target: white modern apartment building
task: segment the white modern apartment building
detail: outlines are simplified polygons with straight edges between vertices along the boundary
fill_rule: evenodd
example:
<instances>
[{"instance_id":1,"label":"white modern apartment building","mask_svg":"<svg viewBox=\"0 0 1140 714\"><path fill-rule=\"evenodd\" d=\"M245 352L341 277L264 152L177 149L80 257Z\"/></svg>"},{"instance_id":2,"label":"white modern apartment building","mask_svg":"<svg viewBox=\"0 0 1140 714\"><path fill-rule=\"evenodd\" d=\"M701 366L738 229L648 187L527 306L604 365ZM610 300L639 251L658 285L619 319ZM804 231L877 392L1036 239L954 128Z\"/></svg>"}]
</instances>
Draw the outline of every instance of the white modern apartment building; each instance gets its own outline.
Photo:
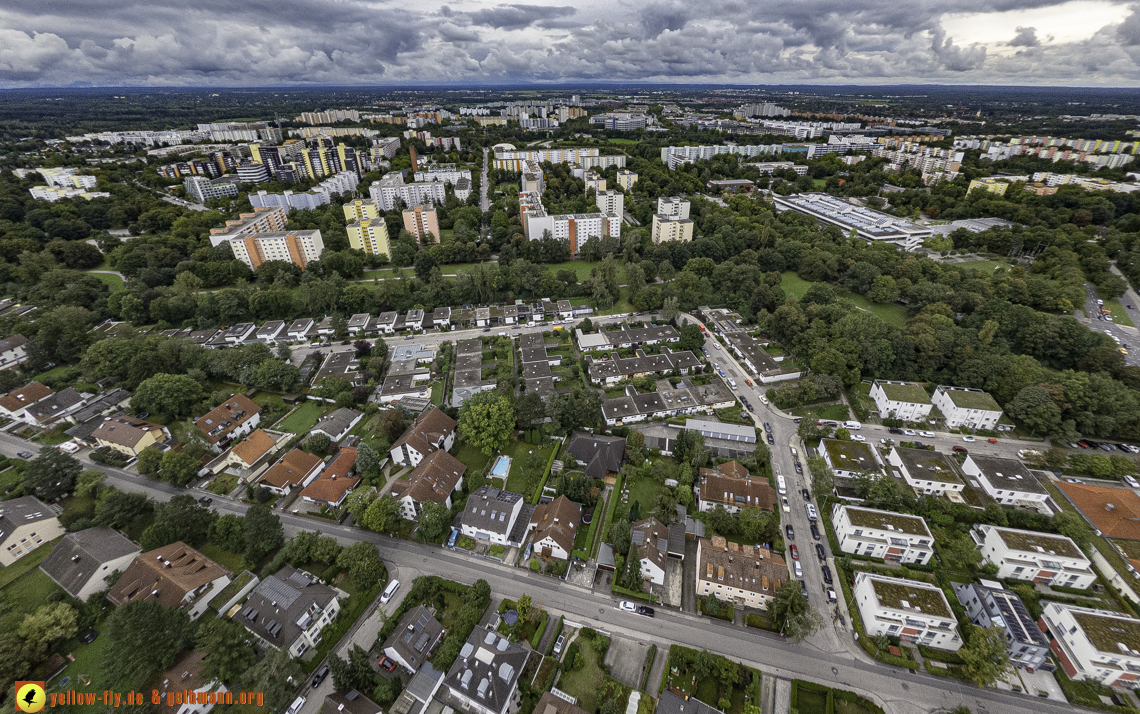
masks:
<instances>
[{"instance_id":1,"label":"white modern apartment building","mask_svg":"<svg viewBox=\"0 0 1140 714\"><path fill-rule=\"evenodd\" d=\"M472 177L470 169L460 169L454 164L440 164L414 172L414 180L417 182L426 182L437 181L454 185L461 179L471 180Z\"/></svg>"},{"instance_id":2,"label":"white modern apartment building","mask_svg":"<svg viewBox=\"0 0 1140 714\"><path fill-rule=\"evenodd\" d=\"M386 255L391 256L390 240L385 220L381 218L356 221L346 227L351 248L361 250L370 255Z\"/></svg>"},{"instance_id":3,"label":"white modern apartment building","mask_svg":"<svg viewBox=\"0 0 1140 714\"><path fill-rule=\"evenodd\" d=\"M877 475L881 473L882 467L873 449L864 443L834 439L822 439L819 450L829 467L839 478L854 478L862 473Z\"/></svg>"},{"instance_id":4,"label":"white modern apartment building","mask_svg":"<svg viewBox=\"0 0 1140 714\"><path fill-rule=\"evenodd\" d=\"M926 420L929 416L933 406L930 398L920 384L894 381L874 380L869 393L882 418L913 422Z\"/></svg>"},{"instance_id":5,"label":"white modern apartment building","mask_svg":"<svg viewBox=\"0 0 1140 714\"><path fill-rule=\"evenodd\" d=\"M565 214L547 215L538 195L534 193L526 193L519 196L523 228L529 240L540 240L547 230L554 239L568 241L570 252L575 255L582 244L591 237L620 236L622 216L615 214L598 213L582 214Z\"/></svg>"},{"instance_id":6,"label":"white modern apartment building","mask_svg":"<svg viewBox=\"0 0 1140 714\"><path fill-rule=\"evenodd\" d=\"M80 175L77 168L54 168L42 167L37 170L48 185L62 188L86 190L96 188L97 178L92 175Z\"/></svg>"},{"instance_id":7,"label":"white modern apartment building","mask_svg":"<svg viewBox=\"0 0 1140 714\"><path fill-rule=\"evenodd\" d=\"M1087 589L1096 581L1096 575L1087 559L1072 539L1064 536L980 524L971 529L971 535L980 548L984 562L991 563L999 567L995 577L1031 581L1041 584L1061 586L1078 589Z\"/></svg>"},{"instance_id":8,"label":"white modern apartment building","mask_svg":"<svg viewBox=\"0 0 1140 714\"><path fill-rule=\"evenodd\" d=\"M237 183L223 180L212 180L203 176L189 176L184 179L184 189L188 197L199 203L204 203L209 200L217 198L237 196L239 192L239 187Z\"/></svg>"},{"instance_id":9,"label":"white modern apartment building","mask_svg":"<svg viewBox=\"0 0 1140 714\"><path fill-rule=\"evenodd\" d=\"M689 219L691 202L677 195L672 197L660 197L658 200L656 214L670 217L675 217L685 219Z\"/></svg>"},{"instance_id":10,"label":"white modern apartment building","mask_svg":"<svg viewBox=\"0 0 1140 714\"><path fill-rule=\"evenodd\" d=\"M29 189L30 194L34 200L42 201L55 202L64 199L81 198L89 200L95 198L101 198L110 197L111 194L107 192L92 192L84 189L68 188L64 188L49 186L36 186Z\"/></svg>"},{"instance_id":11,"label":"white modern apartment building","mask_svg":"<svg viewBox=\"0 0 1140 714\"><path fill-rule=\"evenodd\" d=\"M931 401L942 413L946 419L947 426L954 428L963 426L983 430L994 430L1002 415L1002 409L994 399L985 390L941 385L936 388Z\"/></svg>"},{"instance_id":12,"label":"white modern apartment building","mask_svg":"<svg viewBox=\"0 0 1140 714\"><path fill-rule=\"evenodd\" d=\"M1046 628L1052 649L1066 673L1072 680L1092 680L1108 686L1119 686L1136 689L1140 686L1140 620L1119 613L1055 602L1046 602L1038 622Z\"/></svg>"},{"instance_id":13,"label":"white modern apartment building","mask_svg":"<svg viewBox=\"0 0 1140 714\"><path fill-rule=\"evenodd\" d=\"M915 490L925 495L945 496L962 493L965 485L952 459L940 453L924 449L902 448L894 446L888 457L888 464Z\"/></svg>"},{"instance_id":14,"label":"white modern apartment building","mask_svg":"<svg viewBox=\"0 0 1140 714\"><path fill-rule=\"evenodd\" d=\"M957 630L957 621L942 589L934 584L858 571L855 575L853 594L868 637L883 635L899 637L902 641L953 652L961 648L963 642Z\"/></svg>"},{"instance_id":15,"label":"white modern apartment building","mask_svg":"<svg viewBox=\"0 0 1140 714\"><path fill-rule=\"evenodd\" d=\"M612 214L621 217L624 212L624 194L615 190L607 190L603 189L596 193L596 204L600 212L607 214Z\"/></svg>"},{"instance_id":16,"label":"white modern apartment building","mask_svg":"<svg viewBox=\"0 0 1140 714\"><path fill-rule=\"evenodd\" d=\"M524 162L531 161L541 163L549 161L551 163L577 163L586 166L584 159L601 156L598 148L568 148L566 149L549 149L529 151L519 151L515 150L495 151L493 162L493 168L517 172L522 172L524 168Z\"/></svg>"},{"instance_id":17,"label":"white modern apartment building","mask_svg":"<svg viewBox=\"0 0 1140 714\"><path fill-rule=\"evenodd\" d=\"M833 506L831 517L837 541L842 552L906 564L913 563L924 565L929 563L933 555L933 538L923 518L913 515L846 505L838 503Z\"/></svg>"},{"instance_id":18,"label":"white modern apartment building","mask_svg":"<svg viewBox=\"0 0 1140 714\"><path fill-rule=\"evenodd\" d=\"M1052 510L1048 505L1049 493L1034 474L1020 460L969 454L961 467L964 474L976 479L988 495L1002 505L1029 507L1052 514Z\"/></svg>"},{"instance_id":19,"label":"white modern apartment building","mask_svg":"<svg viewBox=\"0 0 1140 714\"><path fill-rule=\"evenodd\" d=\"M398 201L403 201L405 206L412 206L426 204L443 204L446 198L445 191L445 183L441 181L431 181L411 183L404 183L403 176L398 172L389 172L380 181L371 185L370 190L370 195L382 211L390 211L396 207Z\"/></svg>"},{"instance_id":20,"label":"white modern apartment building","mask_svg":"<svg viewBox=\"0 0 1140 714\"><path fill-rule=\"evenodd\" d=\"M760 162L744 164L747 166L755 168L763 175L770 175L777 171L791 170L800 176L806 175L809 167L806 165L797 165L791 161L774 161L772 162Z\"/></svg>"}]
</instances>

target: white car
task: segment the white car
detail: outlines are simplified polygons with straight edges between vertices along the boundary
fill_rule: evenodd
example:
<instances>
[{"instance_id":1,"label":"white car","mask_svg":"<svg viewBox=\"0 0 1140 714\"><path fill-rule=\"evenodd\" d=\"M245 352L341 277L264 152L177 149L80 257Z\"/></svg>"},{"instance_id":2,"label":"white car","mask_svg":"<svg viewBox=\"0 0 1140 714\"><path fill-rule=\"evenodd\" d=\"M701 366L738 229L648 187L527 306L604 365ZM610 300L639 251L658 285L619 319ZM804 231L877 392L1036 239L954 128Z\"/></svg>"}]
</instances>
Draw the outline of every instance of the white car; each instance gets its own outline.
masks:
<instances>
[{"instance_id":1,"label":"white car","mask_svg":"<svg viewBox=\"0 0 1140 714\"><path fill-rule=\"evenodd\" d=\"M852 441L861 442L866 442L866 437L862 436L862 435L855 434L850 436Z\"/></svg>"},{"instance_id":2,"label":"white car","mask_svg":"<svg viewBox=\"0 0 1140 714\"><path fill-rule=\"evenodd\" d=\"M977 442L975 438L971 436L963 436L963 441L967 443L972 443Z\"/></svg>"},{"instance_id":3,"label":"white car","mask_svg":"<svg viewBox=\"0 0 1140 714\"><path fill-rule=\"evenodd\" d=\"M720 347L718 343L715 342L713 343L714 349L720 350Z\"/></svg>"},{"instance_id":4,"label":"white car","mask_svg":"<svg viewBox=\"0 0 1140 714\"><path fill-rule=\"evenodd\" d=\"M928 431L922 431L918 433L923 437L928 438L933 438L936 436L934 432Z\"/></svg>"},{"instance_id":5,"label":"white car","mask_svg":"<svg viewBox=\"0 0 1140 714\"><path fill-rule=\"evenodd\" d=\"M782 500L782 508L784 512L791 512L790 505L788 500L785 496Z\"/></svg>"},{"instance_id":6,"label":"white car","mask_svg":"<svg viewBox=\"0 0 1140 714\"><path fill-rule=\"evenodd\" d=\"M796 457L798 453L795 447L790 447L791 455Z\"/></svg>"},{"instance_id":7,"label":"white car","mask_svg":"<svg viewBox=\"0 0 1140 714\"><path fill-rule=\"evenodd\" d=\"M1135 478L1130 475L1124 475L1123 477L1127 485L1132 488L1140 488L1140 483Z\"/></svg>"},{"instance_id":8,"label":"white car","mask_svg":"<svg viewBox=\"0 0 1140 714\"><path fill-rule=\"evenodd\" d=\"M797 560L793 561L794 565L795 576L798 578L803 577L803 571L800 562Z\"/></svg>"},{"instance_id":9,"label":"white car","mask_svg":"<svg viewBox=\"0 0 1140 714\"><path fill-rule=\"evenodd\" d=\"M72 441L68 441L63 443L58 446L59 450L69 454L73 454L79 451L80 448L79 445Z\"/></svg>"},{"instance_id":10,"label":"white car","mask_svg":"<svg viewBox=\"0 0 1140 714\"><path fill-rule=\"evenodd\" d=\"M760 399L763 404L768 404L769 402L768 398L764 395L760 395Z\"/></svg>"},{"instance_id":11,"label":"white car","mask_svg":"<svg viewBox=\"0 0 1140 714\"><path fill-rule=\"evenodd\" d=\"M636 605L629 601L622 600L618 604L617 609L627 612L636 612Z\"/></svg>"},{"instance_id":12,"label":"white car","mask_svg":"<svg viewBox=\"0 0 1140 714\"><path fill-rule=\"evenodd\" d=\"M915 431L907 429L908 430L904 430L904 435L909 436L915 436L917 435Z\"/></svg>"}]
</instances>

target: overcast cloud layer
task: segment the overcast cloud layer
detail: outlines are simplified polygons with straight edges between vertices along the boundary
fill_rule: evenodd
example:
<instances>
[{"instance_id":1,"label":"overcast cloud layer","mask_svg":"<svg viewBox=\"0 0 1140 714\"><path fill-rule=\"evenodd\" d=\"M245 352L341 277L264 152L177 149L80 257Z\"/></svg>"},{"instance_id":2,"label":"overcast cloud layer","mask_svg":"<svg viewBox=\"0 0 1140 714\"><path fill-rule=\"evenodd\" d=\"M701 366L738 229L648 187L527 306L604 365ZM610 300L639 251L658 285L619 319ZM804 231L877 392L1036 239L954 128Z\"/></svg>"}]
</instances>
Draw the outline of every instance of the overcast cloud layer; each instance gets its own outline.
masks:
<instances>
[{"instance_id":1,"label":"overcast cloud layer","mask_svg":"<svg viewBox=\"0 0 1140 714\"><path fill-rule=\"evenodd\" d=\"M5 0L0 6L0 86L63 85L197 85L487 83L595 81L893 83L908 82L1101 85L1140 85L1140 5L1099 0L739 0L632 2L585 0L503 4L484 0L195 0Z\"/></svg>"}]
</instances>

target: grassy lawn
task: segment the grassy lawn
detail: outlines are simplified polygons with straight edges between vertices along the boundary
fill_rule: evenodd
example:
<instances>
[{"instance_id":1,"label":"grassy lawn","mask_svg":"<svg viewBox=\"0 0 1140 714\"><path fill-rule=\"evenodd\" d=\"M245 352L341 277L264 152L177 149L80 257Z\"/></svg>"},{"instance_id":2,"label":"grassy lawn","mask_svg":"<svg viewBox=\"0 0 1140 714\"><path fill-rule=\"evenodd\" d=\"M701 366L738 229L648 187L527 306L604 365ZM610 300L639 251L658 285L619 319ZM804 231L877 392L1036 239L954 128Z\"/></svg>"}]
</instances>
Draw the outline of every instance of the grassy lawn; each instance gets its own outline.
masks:
<instances>
[{"instance_id":1,"label":"grassy lawn","mask_svg":"<svg viewBox=\"0 0 1140 714\"><path fill-rule=\"evenodd\" d=\"M236 475L227 473L222 473L211 481L207 488L211 492L216 494L223 495L230 493L237 486L239 478Z\"/></svg>"},{"instance_id":2,"label":"grassy lawn","mask_svg":"<svg viewBox=\"0 0 1140 714\"><path fill-rule=\"evenodd\" d=\"M109 638L100 635L95 641L87 645L80 644L78 637L69 641L59 650L74 657L75 661L68 663L66 669L53 681L53 685L48 687L48 693L65 689L77 689L83 692L101 692L105 683L102 678L104 650ZM69 707L69 711L83 712L87 711L94 712L103 710L102 702L91 706L86 705ZM91 685L85 685L79 681L80 676L90 677ZM65 677L70 677L70 682L64 687L57 686Z\"/></svg>"},{"instance_id":3,"label":"grassy lawn","mask_svg":"<svg viewBox=\"0 0 1140 714\"><path fill-rule=\"evenodd\" d=\"M622 138L609 138L606 140L610 143L619 144L638 144L637 140Z\"/></svg>"},{"instance_id":4,"label":"grassy lawn","mask_svg":"<svg viewBox=\"0 0 1140 714\"><path fill-rule=\"evenodd\" d=\"M55 541L44 545L34 551L30 554L5 567L0 567L0 588L4 588L27 573L35 569L44 560L54 547Z\"/></svg>"},{"instance_id":5,"label":"grassy lawn","mask_svg":"<svg viewBox=\"0 0 1140 714\"><path fill-rule=\"evenodd\" d=\"M823 420L843 421L849 419L849 411L847 405L837 405L809 408L800 407L793 410L793 414L797 416L810 417Z\"/></svg>"},{"instance_id":6,"label":"grassy lawn","mask_svg":"<svg viewBox=\"0 0 1140 714\"><path fill-rule=\"evenodd\" d=\"M453 455L459 460L467 466L467 473L482 473L486 467L491 457L486 456L481 450L469 444L464 443L460 445Z\"/></svg>"},{"instance_id":7,"label":"grassy lawn","mask_svg":"<svg viewBox=\"0 0 1140 714\"><path fill-rule=\"evenodd\" d=\"M540 452L542 456L541 466L536 469L528 470L524 477L524 463L529 451L538 448L533 445L515 441L511 443L502 453L512 457L511 467L506 482L506 490L524 495L528 497L533 494L541 479L541 472L545 468L555 444L550 444L541 448Z\"/></svg>"},{"instance_id":8,"label":"grassy lawn","mask_svg":"<svg viewBox=\"0 0 1140 714\"><path fill-rule=\"evenodd\" d=\"M904 327L906 322L906 311L904 307L897 305L888 305L873 303L863 296L849 292L836 285L831 285L838 297L849 300L858 307L869 312L885 322L900 327ZM814 283L800 278L795 272L787 271L782 274L780 287L789 295L794 295L800 300Z\"/></svg>"},{"instance_id":9,"label":"grassy lawn","mask_svg":"<svg viewBox=\"0 0 1140 714\"><path fill-rule=\"evenodd\" d=\"M996 260L977 260L953 264L955 267L975 269L987 275L992 275L997 267L1010 267L1008 262Z\"/></svg>"},{"instance_id":10,"label":"grassy lawn","mask_svg":"<svg viewBox=\"0 0 1140 714\"><path fill-rule=\"evenodd\" d=\"M798 692L798 704L797 708L802 711L817 711L821 712L826 710L827 693L814 691L800 688Z\"/></svg>"},{"instance_id":11,"label":"grassy lawn","mask_svg":"<svg viewBox=\"0 0 1140 714\"><path fill-rule=\"evenodd\" d=\"M306 401L277 425L277 428L297 434L307 433L317 422L322 414L322 408L317 402Z\"/></svg>"},{"instance_id":12,"label":"grassy lawn","mask_svg":"<svg viewBox=\"0 0 1140 714\"><path fill-rule=\"evenodd\" d=\"M65 376L67 372L71 367L67 365L63 365L51 369L36 375L32 380L44 383L61 379Z\"/></svg>"},{"instance_id":13,"label":"grassy lawn","mask_svg":"<svg viewBox=\"0 0 1140 714\"><path fill-rule=\"evenodd\" d=\"M629 493L628 507L632 507L635 502L639 503L641 517L647 516L655 507L657 494L664 488L651 478L637 478L627 482ZM619 502L615 509L615 518L627 516L628 512L621 513L623 505Z\"/></svg>"},{"instance_id":14,"label":"grassy lawn","mask_svg":"<svg viewBox=\"0 0 1140 714\"><path fill-rule=\"evenodd\" d=\"M591 642L580 636L574 640L579 646L584 662L582 669L571 672L564 671L557 687L578 699L578 706L589 712L595 711L597 706L597 700L604 678L604 674L597 664L597 656Z\"/></svg>"},{"instance_id":15,"label":"grassy lawn","mask_svg":"<svg viewBox=\"0 0 1140 714\"><path fill-rule=\"evenodd\" d=\"M60 589L42 570L36 567L3 589L6 604L10 609L0 619L0 632L12 632L26 614L34 612L38 606L48 604L48 597L54 592ZM49 550L47 547L38 550Z\"/></svg>"},{"instance_id":16,"label":"grassy lawn","mask_svg":"<svg viewBox=\"0 0 1140 714\"><path fill-rule=\"evenodd\" d=\"M600 263L577 260L558 263L554 263L546 264L552 274L556 274L560 270L570 270L576 273L579 282L582 282L590 277L591 269L599 265ZM627 282L627 278L624 265L619 262L617 273L618 282L623 285Z\"/></svg>"},{"instance_id":17,"label":"grassy lawn","mask_svg":"<svg viewBox=\"0 0 1140 714\"><path fill-rule=\"evenodd\" d=\"M443 404L444 394L444 384L440 381L434 381L431 386L431 401L434 405L439 406Z\"/></svg>"},{"instance_id":18,"label":"grassy lawn","mask_svg":"<svg viewBox=\"0 0 1140 714\"><path fill-rule=\"evenodd\" d=\"M108 285L110 292L113 293L124 289L125 288L123 279L118 275L107 273L89 273L103 282Z\"/></svg>"},{"instance_id":19,"label":"grassy lawn","mask_svg":"<svg viewBox=\"0 0 1140 714\"><path fill-rule=\"evenodd\" d=\"M235 574L239 573L244 569L245 565L244 557L230 552L213 543L207 543L199 549L206 557L221 565Z\"/></svg>"},{"instance_id":20,"label":"grassy lawn","mask_svg":"<svg viewBox=\"0 0 1140 714\"><path fill-rule=\"evenodd\" d=\"M1105 307L1109 309L1114 322L1121 325L1132 327L1134 324L1127 310L1117 297L1105 300Z\"/></svg>"}]
</instances>

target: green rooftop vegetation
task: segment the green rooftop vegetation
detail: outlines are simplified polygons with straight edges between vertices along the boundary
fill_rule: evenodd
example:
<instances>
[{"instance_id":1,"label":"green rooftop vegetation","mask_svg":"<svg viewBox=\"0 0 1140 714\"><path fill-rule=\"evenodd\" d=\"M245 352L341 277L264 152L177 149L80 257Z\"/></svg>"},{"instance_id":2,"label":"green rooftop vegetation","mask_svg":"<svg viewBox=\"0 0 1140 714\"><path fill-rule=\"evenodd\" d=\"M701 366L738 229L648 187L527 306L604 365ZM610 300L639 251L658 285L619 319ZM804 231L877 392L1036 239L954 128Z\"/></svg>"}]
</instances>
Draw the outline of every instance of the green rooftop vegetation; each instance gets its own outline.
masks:
<instances>
[{"instance_id":1,"label":"green rooftop vegetation","mask_svg":"<svg viewBox=\"0 0 1140 714\"><path fill-rule=\"evenodd\" d=\"M1012 549L1032 553L1040 553L1039 548L1045 552L1071 558L1083 558L1084 556L1071 539L1063 536L1026 531L998 528L998 534L1008 547Z\"/></svg>"},{"instance_id":2,"label":"green rooftop vegetation","mask_svg":"<svg viewBox=\"0 0 1140 714\"><path fill-rule=\"evenodd\" d=\"M847 517L853 526L888 530L887 525L892 526L895 531L913 535L927 536L931 535L924 521L921 517L887 511L846 506Z\"/></svg>"},{"instance_id":3,"label":"green rooftop vegetation","mask_svg":"<svg viewBox=\"0 0 1140 714\"><path fill-rule=\"evenodd\" d=\"M963 389L948 387L942 387L952 402L959 408L999 412L1003 411L994 398L984 391Z\"/></svg>"},{"instance_id":4,"label":"green rooftop vegetation","mask_svg":"<svg viewBox=\"0 0 1140 714\"><path fill-rule=\"evenodd\" d=\"M1072 611L1073 617L1080 626L1092 644L1100 651L1117 655L1122 653L1117 643L1122 643L1132 649L1140 649L1140 620L1123 616L1110 616L1084 612Z\"/></svg>"},{"instance_id":5,"label":"green rooftop vegetation","mask_svg":"<svg viewBox=\"0 0 1140 714\"><path fill-rule=\"evenodd\" d=\"M940 588L916 582L893 578L884 578L880 576L872 576L872 585L880 606L905 612L910 611L927 615L955 619Z\"/></svg>"},{"instance_id":6,"label":"green rooftop vegetation","mask_svg":"<svg viewBox=\"0 0 1140 714\"><path fill-rule=\"evenodd\" d=\"M916 481L932 481L959 484L964 483L958 473L956 468L946 456L937 452L920 449L896 448L895 452L903 462L912 479Z\"/></svg>"},{"instance_id":7,"label":"green rooftop vegetation","mask_svg":"<svg viewBox=\"0 0 1140 714\"><path fill-rule=\"evenodd\" d=\"M860 442L823 439L822 444L828 453L834 468L842 470L859 471L878 471L880 467L871 450L866 444Z\"/></svg>"},{"instance_id":8,"label":"green rooftop vegetation","mask_svg":"<svg viewBox=\"0 0 1140 714\"><path fill-rule=\"evenodd\" d=\"M878 384L889 400L910 403L927 404L931 403L929 396L923 387L917 384L909 383L896 383L879 381Z\"/></svg>"}]
</instances>

